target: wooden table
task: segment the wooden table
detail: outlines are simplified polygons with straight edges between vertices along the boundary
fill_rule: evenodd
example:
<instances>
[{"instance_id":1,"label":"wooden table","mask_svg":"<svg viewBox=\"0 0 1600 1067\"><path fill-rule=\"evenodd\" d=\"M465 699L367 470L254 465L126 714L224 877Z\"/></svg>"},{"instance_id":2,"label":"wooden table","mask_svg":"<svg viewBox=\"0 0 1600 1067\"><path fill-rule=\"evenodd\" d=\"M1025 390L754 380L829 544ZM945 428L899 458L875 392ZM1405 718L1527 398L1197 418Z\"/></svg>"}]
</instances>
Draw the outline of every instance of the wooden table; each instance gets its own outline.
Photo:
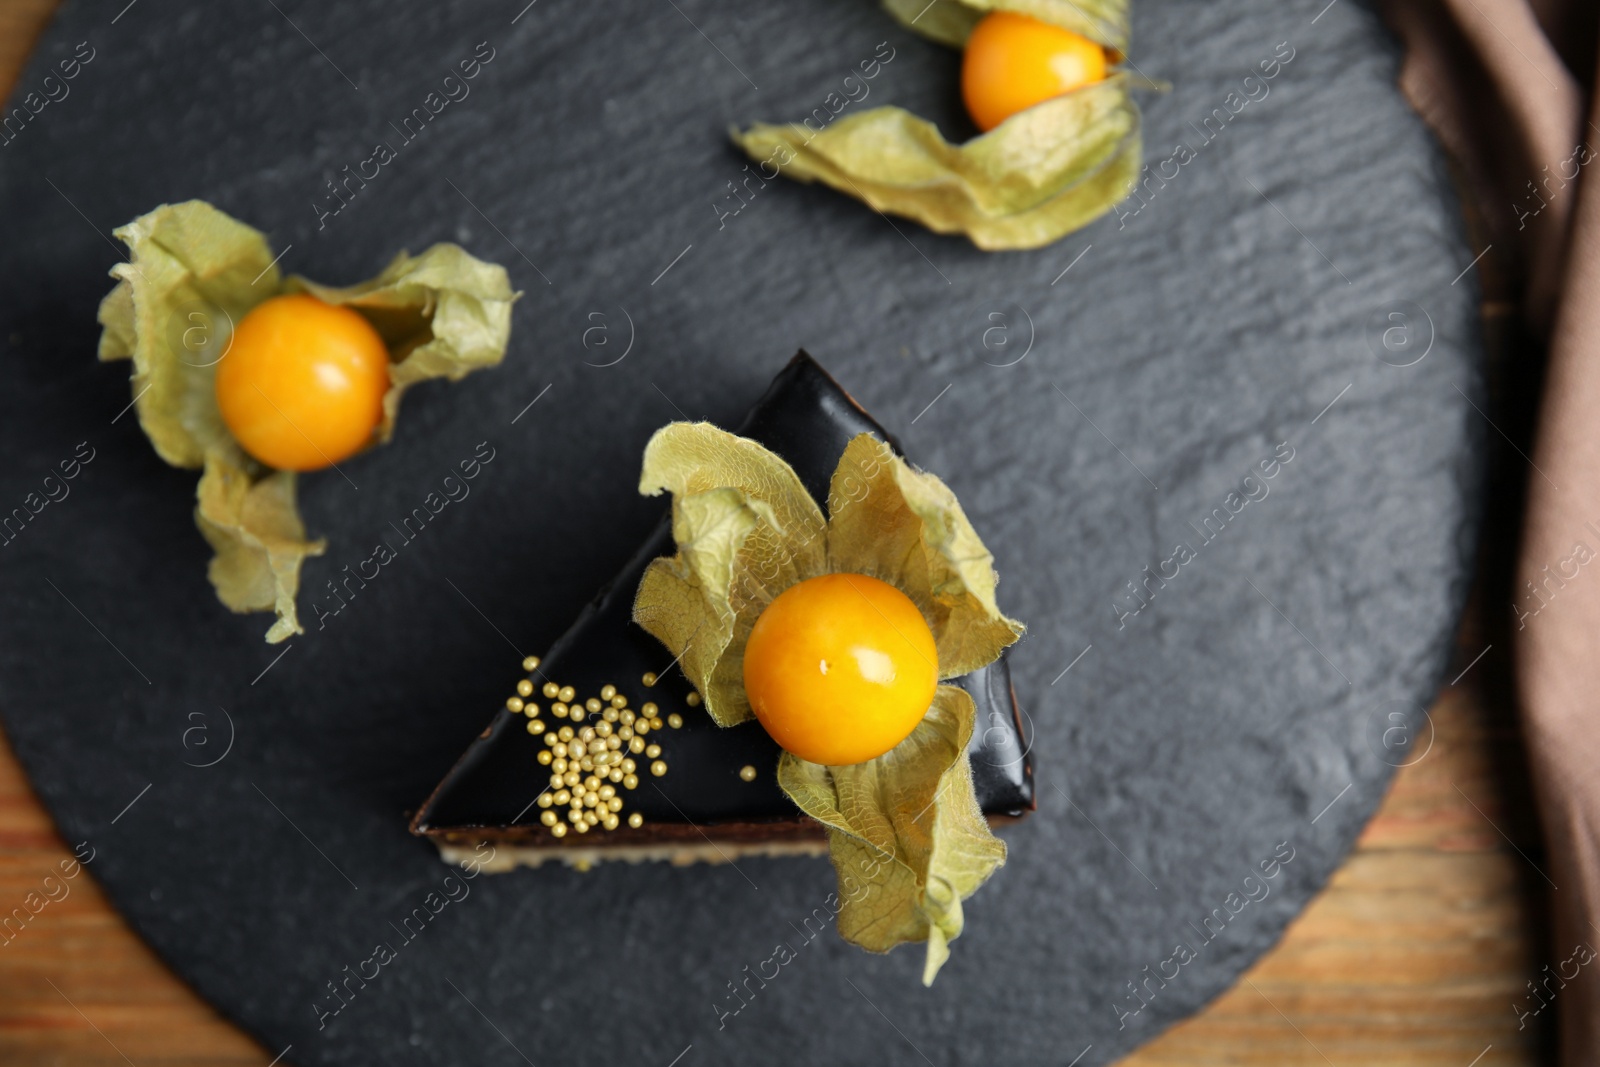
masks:
<instances>
[{"instance_id":1,"label":"wooden table","mask_svg":"<svg viewBox=\"0 0 1600 1067\"><path fill-rule=\"evenodd\" d=\"M1474 603L1458 641L1456 671L1463 671L1430 711L1435 741L1425 757L1399 772L1384 803L1326 889L1289 928L1281 943L1213 1004L1124 1060L1122 1066L1261 1064L1276 1067L1422 1067L1500 1067L1545 1062L1551 1054L1551 1012L1521 1030L1513 1007L1545 961L1544 886L1532 867L1542 848L1528 797L1525 764L1508 684L1508 613L1484 607L1506 602L1517 515L1504 508L1486 534ZM52 1065L262 1067L273 1057L202 1002L139 940L89 878L73 880L69 897L43 910L16 939L0 948L0 1063L21 1067ZM0 903L21 902L70 853L0 737ZM0 95L8 94L56 0L0 0ZM1492 391L1514 329L1505 304L1485 304ZM1530 424L1531 401L1507 381L1497 392L1496 423L1516 436ZM1524 472L1510 454L1498 457L1492 479L1496 499L1520 500ZM1503 288L1492 260L1484 260L1487 294Z\"/></svg>"}]
</instances>

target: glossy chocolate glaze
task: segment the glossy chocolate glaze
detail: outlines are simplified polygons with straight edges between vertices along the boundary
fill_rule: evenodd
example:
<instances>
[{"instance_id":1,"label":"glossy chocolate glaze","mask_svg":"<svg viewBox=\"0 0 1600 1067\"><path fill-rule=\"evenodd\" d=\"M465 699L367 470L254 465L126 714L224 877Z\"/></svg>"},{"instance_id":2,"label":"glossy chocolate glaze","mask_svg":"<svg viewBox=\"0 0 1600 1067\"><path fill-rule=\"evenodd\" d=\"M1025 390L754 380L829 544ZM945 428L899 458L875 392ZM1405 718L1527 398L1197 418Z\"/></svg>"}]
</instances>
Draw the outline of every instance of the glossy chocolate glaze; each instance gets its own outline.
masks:
<instances>
[{"instance_id":1,"label":"glossy chocolate glaze","mask_svg":"<svg viewBox=\"0 0 1600 1067\"><path fill-rule=\"evenodd\" d=\"M684 701L691 688L662 645L631 621L632 604L642 573L652 559L675 552L667 516L619 575L583 611L531 676L541 707L550 704L538 691L548 681L575 687L579 699L598 696L602 685L615 685L635 709L652 700L663 718L674 711L683 715L684 727L653 732L646 740L659 743L670 771L660 778L646 774L642 757L639 788L624 793L624 815L637 810L646 818L644 827L553 839L539 823L535 800L549 781L549 771L535 761L543 742L527 733L524 715L501 709L424 804L411 823L414 833L451 840L508 839L559 847L701 839L699 827L716 827L718 838L750 840L817 836L821 828L801 814L776 785L775 770L780 750L756 721L725 729ZM736 431L767 446L789 462L813 496L825 507L830 478L848 440L869 431L900 447L809 355L801 351L776 378ZM1032 773L1005 658L954 681L974 695L978 719L969 751L979 805L992 819L1017 818L1034 808ZM746 764L758 768L756 780L744 783L738 773ZM651 688L641 683L647 671L664 676Z\"/></svg>"}]
</instances>

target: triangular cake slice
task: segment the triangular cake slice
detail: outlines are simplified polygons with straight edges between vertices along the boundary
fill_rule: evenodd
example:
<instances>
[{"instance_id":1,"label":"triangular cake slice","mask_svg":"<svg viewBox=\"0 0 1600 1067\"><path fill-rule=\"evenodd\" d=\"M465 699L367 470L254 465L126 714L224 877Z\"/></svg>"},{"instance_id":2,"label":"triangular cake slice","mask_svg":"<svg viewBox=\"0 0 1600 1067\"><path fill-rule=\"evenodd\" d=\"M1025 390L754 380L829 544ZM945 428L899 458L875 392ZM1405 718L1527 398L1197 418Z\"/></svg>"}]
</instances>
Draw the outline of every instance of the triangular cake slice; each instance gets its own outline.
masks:
<instances>
[{"instance_id":1,"label":"triangular cake slice","mask_svg":"<svg viewBox=\"0 0 1600 1067\"><path fill-rule=\"evenodd\" d=\"M579 705L611 686L634 714L653 702L658 719L679 716L682 727L653 730L644 740L659 745L667 773L655 777L645 753L635 753L637 788L614 787L623 802L618 828L555 836L540 820L539 796L550 786L551 768L537 762L547 743L527 729L528 715L502 707L411 820L412 832L432 839L448 860L465 861L487 841L495 850L485 869L506 869L558 859L581 868L604 859L726 862L748 855L825 854L826 840L821 825L802 815L776 784L775 772L780 750L755 720L728 729L715 726L661 644L631 621L632 602L647 563L675 551L668 517L610 585L604 589L527 677L546 732L571 723L551 716L545 685L570 686ZM808 355L800 351L773 382L736 431L783 456L824 509L830 477L848 441L861 432L873 432L899 450L898 443ZM977 724L969 751L978 801L992 823L1020 818L1034 808L1032 772L1005 657L957 681L977 702ZM583 725L597 725L603 717L589 712ZM634 812L643 818L636 828L627 821Z\"/></svg>"}]
</instances>

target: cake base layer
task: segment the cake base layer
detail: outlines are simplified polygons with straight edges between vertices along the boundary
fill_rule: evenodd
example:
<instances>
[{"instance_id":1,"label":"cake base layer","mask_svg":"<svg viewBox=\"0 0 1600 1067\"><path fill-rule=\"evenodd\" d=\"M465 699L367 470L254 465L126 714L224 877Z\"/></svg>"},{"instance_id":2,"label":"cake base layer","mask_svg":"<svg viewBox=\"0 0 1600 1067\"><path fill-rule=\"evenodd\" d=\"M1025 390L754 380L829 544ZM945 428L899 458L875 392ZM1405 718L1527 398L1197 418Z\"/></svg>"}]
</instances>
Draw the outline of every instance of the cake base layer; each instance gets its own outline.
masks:
<instances>
[{"instance_id":1,"label":"cake base layer","mask_svg":"<svg viewBox=\"0 0 1600 1067\"><path fill-rule=\"evenodd\" d=\"M734 863L739 859L761 857L824 857L829 850L825 830L812 819L798 818L737 826L696 827L668 824L650 830L625 828L605 834L595 832L584 838L556 840L547 834L512 832L481 836L446 834L432 838L443 860L463 867L469 863L482 873L506 873L521 867L536 868L555 861L583 871L603 862L667 862L675 866ZM1018 816L988 815L992 828L1020 821ZM483 844L492 850L487 859L481 852Z\"/></svg>"},{"instance_id":2,"label":"cake base layer","mask_svg":"<svg viewBox=\"0 0 1600 1067\"><path fill-rule=\"evenodd\" d=\"M710 838L699 843L662 841L655 843L622 844L606 843L520 845L496 845L491 858L485 862L474 846L436 842L441 856L447 862L462 865L472 862L481 873L505 873L521 867L536 868L551 862L558 862L578 870L587 870L601 862L667 862L675 866L733 863L740 859L758 857L822 857L828 853L827 840L718 841Z\"/></svg>"}]
</instances>

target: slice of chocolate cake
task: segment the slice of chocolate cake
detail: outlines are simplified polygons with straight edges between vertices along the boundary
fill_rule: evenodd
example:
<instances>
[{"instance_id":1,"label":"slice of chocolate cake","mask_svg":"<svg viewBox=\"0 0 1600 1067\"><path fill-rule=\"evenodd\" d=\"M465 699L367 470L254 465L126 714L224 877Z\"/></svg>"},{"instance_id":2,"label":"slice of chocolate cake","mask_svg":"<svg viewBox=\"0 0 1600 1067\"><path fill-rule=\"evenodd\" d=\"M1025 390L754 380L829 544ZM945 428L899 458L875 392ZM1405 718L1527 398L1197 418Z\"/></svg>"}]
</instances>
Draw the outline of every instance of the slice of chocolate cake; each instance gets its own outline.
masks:
<instances>
[{"instance_id":1,"label":"slice of chocolate cake","mask_svg":"<svg viewBox=\"0 0 1600 1067\"><path fill-rule=\"evenodd\" d=\"M526 663L527 678L415 814L410 829L433 840L447 860L465 860L485 841L496 849L489 871L559 859L580 868L604 859L726 862L747 855L825 854L828 845L821 825L803 815L779 788L775 774L781 750L754 719L727 729L714 724L662 645L632 621L632 605L642 574L652 559L675 552L669 516L611 584L588 606L544 658ZM849 440L863 432L873 432L899 450L898 443L803 351L782 371L736 431L779 454L824 509L831 475ZM992 823L1019 818L1034 808L1032 772L1005 657L953 682L971 693L978 712L969 752L978 802ZM605 824L583 834L558 832L541 822L555 791L548 752L560 759L571 744L587 752L598 742L606 761L595 773L609 785L626 769L635 787L616 782L600 801L618 800ZM587 742L550 737L564 726L577 735L586 727L600 732Z\"/></svg>"}]
</instances>

